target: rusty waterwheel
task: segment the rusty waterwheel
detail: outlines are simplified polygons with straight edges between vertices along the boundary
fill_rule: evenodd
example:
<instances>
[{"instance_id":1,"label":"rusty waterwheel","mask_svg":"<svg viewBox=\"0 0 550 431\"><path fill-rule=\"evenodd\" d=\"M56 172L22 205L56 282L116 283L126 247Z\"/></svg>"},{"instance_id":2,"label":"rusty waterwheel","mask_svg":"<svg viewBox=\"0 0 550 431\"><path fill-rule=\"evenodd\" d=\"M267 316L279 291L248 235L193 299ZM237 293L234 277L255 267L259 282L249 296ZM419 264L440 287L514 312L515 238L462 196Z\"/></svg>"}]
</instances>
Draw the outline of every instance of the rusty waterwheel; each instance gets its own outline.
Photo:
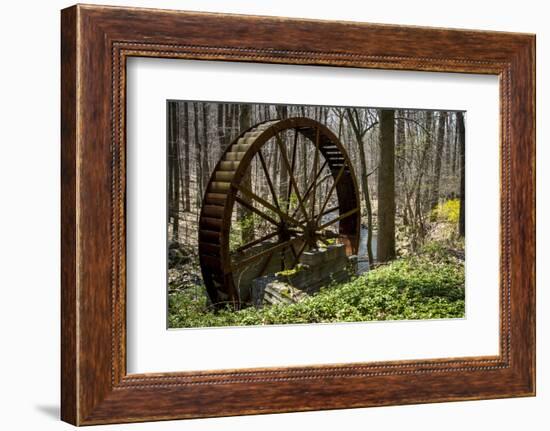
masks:
<instances>
[{"instance_id":1,"label":"rusty waterwheel","mask_svg":"<svg viewBox=\"0 0 550 431\"><path fill-rule=\"evenodd\" d=\"M228 146L214 170L205 192L199 222L199 252L202 275L209 296L213 304L231 303L238 308L245 299L239 284L245 270L257 277L264 275L274 265L280 269L292 269L298 264L304 251L337 242L344 245L347 256L357 253L360 228L360 203L355 175L349 157L337 137L323 124L308 118L290 118L283 120L267 121L256 125L245 131ZM251 223L243 217L243 213L251 215L253 222L252 233L246 231Z\"/></svg>"}]
</instances>

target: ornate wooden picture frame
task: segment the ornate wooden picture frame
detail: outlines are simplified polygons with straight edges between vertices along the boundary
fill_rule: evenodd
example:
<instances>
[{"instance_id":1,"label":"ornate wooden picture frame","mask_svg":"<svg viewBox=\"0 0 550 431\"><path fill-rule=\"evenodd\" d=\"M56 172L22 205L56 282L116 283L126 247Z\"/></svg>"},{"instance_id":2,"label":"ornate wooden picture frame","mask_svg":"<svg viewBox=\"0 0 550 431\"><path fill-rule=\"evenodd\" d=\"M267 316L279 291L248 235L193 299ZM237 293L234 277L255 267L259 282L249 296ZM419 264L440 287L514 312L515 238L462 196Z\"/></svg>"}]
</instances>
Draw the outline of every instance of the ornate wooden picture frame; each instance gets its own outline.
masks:
<instances>
[{"instance_id":1,"label":"ornate wooden picture frame","mask_svg":"<svg viewBox=\"0 0 550 431\"><path fill-rule=\"evenodd\" d=\"M330 409L535 395L535 39L534 35L340 22L78 5L62 11L61 43L62 53L62 119L62 237L61 416L64 421L78 425ZM126 373L125 144L126 59L135 56L142 57L334 66L377 69L471 73L498 75L500 84L500 153L501 157L500 230L500 355L488 357L472 357L215 371L132 374Z\"/></svg>"}]
</instances>

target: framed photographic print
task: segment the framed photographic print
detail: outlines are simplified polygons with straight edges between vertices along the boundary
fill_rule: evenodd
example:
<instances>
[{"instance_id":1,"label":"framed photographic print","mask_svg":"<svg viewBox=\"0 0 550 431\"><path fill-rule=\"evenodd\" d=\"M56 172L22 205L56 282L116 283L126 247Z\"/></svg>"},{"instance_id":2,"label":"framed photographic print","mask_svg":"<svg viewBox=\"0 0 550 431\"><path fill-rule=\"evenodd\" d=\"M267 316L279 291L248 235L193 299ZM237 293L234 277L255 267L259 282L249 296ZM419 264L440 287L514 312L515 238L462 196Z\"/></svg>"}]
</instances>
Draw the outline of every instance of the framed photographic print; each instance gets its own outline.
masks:
<instances>
[{"instance_id":1,"label":"framed photographic print","mask_svg":"<svg viewBox=\"0 0 550 431\"><path fill-rule=\"evenodd\" d=\"M78 425L526 396L535 394L535 122L534 35L79 5L62 11L62 420Z\"/></svg>"}]
</instances>

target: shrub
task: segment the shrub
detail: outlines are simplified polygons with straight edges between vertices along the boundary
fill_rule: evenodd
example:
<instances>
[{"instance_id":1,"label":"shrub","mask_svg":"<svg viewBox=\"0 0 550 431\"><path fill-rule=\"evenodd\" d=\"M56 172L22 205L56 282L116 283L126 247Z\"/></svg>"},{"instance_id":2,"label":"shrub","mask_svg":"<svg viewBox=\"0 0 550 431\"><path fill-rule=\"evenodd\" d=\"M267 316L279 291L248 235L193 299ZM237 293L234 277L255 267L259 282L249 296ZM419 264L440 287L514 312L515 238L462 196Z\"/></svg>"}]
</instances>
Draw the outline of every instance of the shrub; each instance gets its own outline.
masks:
<instances>
[{"instance_id":1,"label":"shrub","mask_svg":"<svg viewBox=\"0 0 550 431\"><path fill-rule=\"evenodd\" d=\"M432 210L432 214L433 218L438 220L447 222L453 224L457 224L459 219L460 207L460 203L459 199L451 199L441 203L440 203Z\"/></svg>"}]
</instances>

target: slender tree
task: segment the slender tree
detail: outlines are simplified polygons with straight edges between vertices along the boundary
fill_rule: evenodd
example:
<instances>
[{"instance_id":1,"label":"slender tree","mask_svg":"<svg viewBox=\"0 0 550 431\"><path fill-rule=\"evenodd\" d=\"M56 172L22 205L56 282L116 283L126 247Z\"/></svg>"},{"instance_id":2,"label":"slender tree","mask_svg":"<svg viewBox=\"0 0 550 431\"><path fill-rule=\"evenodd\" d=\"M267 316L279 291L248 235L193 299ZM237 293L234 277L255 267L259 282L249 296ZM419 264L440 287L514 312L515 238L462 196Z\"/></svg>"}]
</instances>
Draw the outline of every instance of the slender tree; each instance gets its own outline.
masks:
<instances>
[{"instance_id":1,"label":"slender tree","mask_svg":"<svg viewBox=\"0 0 550 431\"><path fill-rule=\"evenodd\" d=\"M443 111L439 113L437 131L437 141L434 159L434 165L433 184L431 192L430 205L430 210L437 206L439 198L441 173L442 157L445 141L445 126L447 118L447 112Z\"/></svg>"},{"instance_id":2,"label":"slender tree","mask_svg":"<svg viewBox=\"0 0 550 431\"><path fill-rule=\"evenodd\" d=\"M224 145L223 143L224 151L230 144L232 139L233 127L233 104L226 104L224 110L224 116L225 114L224 123Z\"/></svg>"},{"instance_id":3,"label":"slender tree","mask_svg":"<svg viewBox=\"0 0 550 431\"><path fill-rule=\"evenodd\" d=\"M289 188L289 173L284 161L282 153L279 153L279 192L280 202L285 202L287 199L287 195ZM288 118L288 107L285 105L277 105L276 107L277 115L279 119L284 119ZM285 137L284 133L279 135L283 141L283 148L286 149L286 144Z\"/></svg>"},{"instance_id":4,"label":"slender tree","mask_svg":"<svg viewBox=\"0 0 550 431\"><path fill-rule=\"evenodd\" d=\"M371 201L369 189L368 178L371 174L367 172L367 166L365 152L364 140L366 133L374 127L379 122L371 120L370 123L366 121L368 117L360 116L358 108L347 108L346 112L350 126L351 125L358 149L361 169L361 186L364 196L367 215L367 252L369 263L374 263L374 256L372 248L373 228L373 222Z\"/></svg>"},{"instance_id":5,"label":"slender tree","mask_svg":"<svg viewBox=\"0 0 550 431\"><path fill-rule=\"evenodd\" d=\"M218 152L218 156L222 156L221 155L225 149L226 141L225 137L226 131L224 128L224 116L225 104L219 103L217 109L217 117L218 137L219 145Z\"/></svg>"},{"instance_id":6,"label":"slender tree","mask_svg":"<svg viewBox=\"0 0 550 431\"><path fill-rule=\"evenodd\" d=\"M379 145L380 159L378 173L378 227L377 260L380 262L386 262L396 258L395 243L395 161L394 110L380 110L380 126Z\"/></svg>"},{"instance_id":7,"label":"slender tree","mask_svg":"<svg viewBox=\"0 0 550 431\"><path fill-rule=\"evenodd\" d=\"M454 129L453 136L452 152L451 159L451 175L454 176L456 174L459 155L458 156L459 150L457 127L458 113L454 116L455 118L454 124L453 131Z\"/></svg>"},{"instance_id":8,"label":"slender tree","mask_svg":"<svg viewBox=\"0 0 550 431\"><path fill-rule=\"evenodd\" d=\"M209 103L204 103L202 111L203 116L202 121L202 126L203 136L202 143L203 147L202 154L202 181L204 185L203 191L204 193L204 188L208 182L210 174L209 159L210 147L208 139L208 127L209 107ZM202 193L201 198L202 200Z\"/></svg>"},{"instance_id":9,"label":"slender tree","mask_svg":"<svg viewBox=\"0 0 550 431\"><path fill-rule=\"evenodd\" d=\"M445 158L443 171L444 171L446 176L450 172L452 164L452 134L453 136L452 127L452 119L453 115L448 115L448 113L444 113L446 114L446 122L445 127L446 135L444 141L444 152Z\"/></svg>"},{"instance_id":10,"label":"slender tree","mask_svg":"<svg viewBox=\"0 0 550 431\"><path fill-rule=\"evenodd\" d=\"M203 183L202 162L201 164L202 156L202 147L200 141L199 134L200 136L199 127L199 112L198 103L194 101L193 106L194 142L195 146L195 168L196 190L196 194L195 199L197 208L200 208L200 205L203 194Z\"/></svg>"},{"instance_id":11,"label":"slender tree","mask_svg":"<svg viewBox=\"0 0 550 431\"><path fill-rule=\"evenodd\" d=\"M461 237L465 237L465 137L464 112L457 112L457 132L459 144L459 162L460 184L460 200L459 223L458 230Z\"/></svg>"},{"instance_id":12,"label":"slender tree","mask_svg":"<svg viewBox=\"0 0 550 431\"><path fill-rule=\"evenodd\" d=\"M174 138L174 134L175 120L173 103L167 103L168 129L168 134L167 147L169 164L168 162L168 198L168 223L172 225L172 240L174 236L173 218L174 220L174 184L173 177L174 163L173 159L174 155L174 146L173 142Z\"/></svg>"},{"instance_id":13,"label":"slender tree","mask_svg":"<svg viewBox=\"0 0 550 431\"><path fill-rule=\"evenodd\" d=\"M406 183L406 174L405 163L407 154L406 153L407 149L405 135L405 130L406 110L396 110L395 115L396 116L395 121L396 126L395 137L395 163L396 175L398 175L397 179L402 184ZM407 208L405 204L403 204L401 209L396 206L396 213L402 213L403 222L406 226L408 223ZM396 187L396 196L399 191L404 192L406 188L398 189Z\"/></svg>"},{"instance_id":14,"label":"slender tree","mask_svg":"<svg viewBox=\"0 0 550 431\"><path fill-rule=\"evenodd\" d=\"M168 184L169 214L172 221L172 240L177 242L179 239L179 222L180 190L179 183L180 179L179 168L178 136L179 120L178 104L175 102L168 102L169 129L168 146L170 165L169 166Z\"/></svg>"},{"instance_id":15,"label":"slender tree","mask_svg":"<svg viewBox=\"0 0 550 431\"><path fill-rule=\"evenodd\" d=\"M424 202L426 193L424 193L426 178L429 165L429 154L433 147L433 111L426 111L424 114L424 122L419 121L415 123L415 128L422 146L419 151L416 151L416 172L412 192L414 198L413 203L414 207L412 212L414 221L412 232L412 249L417 250L424 240L426 228L424 220Z\"/></svg>"},{"instance_id":16,"label":"slender tree","mask_svg":"<svg viewBox=\"0 0 550 431\"><path fill-rule=\"evenodd\" d=\"M183 163L184 179L183 183L184 201L184 211L188 212L191 210L190 187L190 151L189 136L190 138L189 129L190 127L188 102L183 102L183 118L184 136Z\"/></svg>"},{"instance_id":17,"label":"slender tree","mask_svg":"<svg viewBox=\"0 0 550 431\"><path fill-rule=\"evenodd\" d=\"M239 206L238 216L240 220L242 228L241 233L241 239L243 243L251 242L254 238L254 226L252 214L249 210L240 205ZM241 133L251 127L251 105L247 104L239 105L240 110L239 115L239 129ZM252 191L252 183L250 167L245 174L241 184L248 190ZM242 197L247 203L252 204L252 202L248 197Z\"/></svg>"}]
</instances>

